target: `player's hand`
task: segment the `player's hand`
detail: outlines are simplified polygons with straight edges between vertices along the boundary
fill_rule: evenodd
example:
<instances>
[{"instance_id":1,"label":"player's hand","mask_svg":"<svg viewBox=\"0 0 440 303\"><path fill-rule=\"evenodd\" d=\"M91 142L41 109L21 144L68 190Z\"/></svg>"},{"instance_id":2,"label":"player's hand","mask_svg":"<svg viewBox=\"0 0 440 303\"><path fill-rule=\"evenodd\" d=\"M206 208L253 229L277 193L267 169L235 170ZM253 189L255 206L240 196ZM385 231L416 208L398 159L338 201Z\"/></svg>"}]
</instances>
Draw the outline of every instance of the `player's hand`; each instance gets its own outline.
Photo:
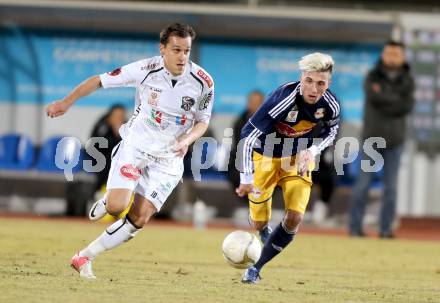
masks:
<instances>
[{"instance_id":1,"label":"player's hand","mask_svg":"<svg viewBox=\"0 0 440 303\"><path fill-rule=\"evenodd\" d=\"M173 150L176 156L183 157L185 156L188 150L189 145L187 140L185 139L183 139L178 142L177 143L173 148Z\"/></svg>"},{"instance_id":2,"label":"player's hand","mask_svg":"<svg viewBox=\"0 0 440 303\"><path fill-rule=\"evenodd\" d=\"M46 115L52 118L57 117L62 115L67 111L70 106L71 105L62 100L58 100L53 102L46 107Z\"/></svg>"},{"instance_id":3,"label":"player's hand","mask_svg":"<svg viewBox=\"0 0 440 303\"><path fill-rule=\"evenodd\" d=\"M303 177L305 176L309 169L309 168L311 161L314 161L314 158L311 151L309 150L304 150L300 152L297 157L297 170L299 175Z\"/></svg>"},{"instance_id":4,"label":"player's hand","mask_svg":"<svg viewBox=\"0 0 440 303\"><path fill-rule=\"evenodd\" d=\"M238 188L236 188L236 192L239 197L243 197L250 193L253 189L253 185L251 184L240 184Z\"/></svg>"}]
</instances>

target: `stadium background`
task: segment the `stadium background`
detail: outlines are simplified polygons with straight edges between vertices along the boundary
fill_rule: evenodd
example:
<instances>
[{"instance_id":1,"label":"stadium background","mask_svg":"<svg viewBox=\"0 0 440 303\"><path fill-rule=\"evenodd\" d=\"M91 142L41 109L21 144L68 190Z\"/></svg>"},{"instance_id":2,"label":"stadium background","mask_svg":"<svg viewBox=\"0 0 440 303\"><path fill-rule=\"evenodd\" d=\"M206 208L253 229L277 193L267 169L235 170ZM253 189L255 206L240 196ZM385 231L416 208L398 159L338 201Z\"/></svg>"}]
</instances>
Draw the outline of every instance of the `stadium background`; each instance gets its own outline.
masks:
<instances>
[{"instance_id":1,"label":"stadium background","mask_svg":"<svg viewBox=\"0 0 440 303\"><path fill-rule=\"evenodd\" d=\"M145 1L25 0L0 0L0 302L113 302L122 298L126 302L358 302L439 302L440 252L440 188L437 184L440 177L440 4L436 0L402 1L348 0L308 1L266 0L149 2ZM96 120L115 102L124 103L130 112L133 107L133 93L130 89L101 91L80 101L63 117L56 119L45 118L44 106L55 99L61 98L84 78L157 53L159 29L173 21L187 22L195 26L198 36L191 58L207 69L216 80L216 100L211 126L218 143L222 140L225 130L245 107L247 93L254 88L267 93L280 84L297 78L296 62L305 53L316 50L328 52L337 60L332 88L341 99L343 122L340 136L358 136L361 128L363 103L362 81L365 73L377 60L383 43L391 37L404 39L408 46L408 56L416 78L416 107L408 122L410 126L399 181L398 209L400 221L396 240L377 239L376 221L382 186L376 182L369 193L367 238L348 238L346 228L346 212L356 165L345 165L346 176L342 177L331 201L332 218L336 216L336 225L324 226L303 225L293 244L266 267L260 285L241 285L242 272L225 265L220 248L225 235L236 228L249 229L246 205L236 197L221 173L205 170L204 182L193 182L188 177L175 191L164 209L165 216L185 222L154 219L131 241L94 261L96 281L82 281L68 266L72 254L102 232L107 223L89 222L85 217L84 197L94 177L81 172L75 173L73 182L67 182L61 171L51 171L54 165L40 165L42 151L53 136L73 136L85 143ZM195 203L207 215L217 214L205 229L193 228L194 202L198 199L207 204ZM3 142L6 134L20 134L29 139L12 149ZM276 221L282 216L281 202L278 195L274 204ZM339 162L344 155L336 153ZM311 206L317 197L313 192ZM65 214L81 216L72 219ZM216 155L209 150L210 159Z\"/></svg>"},{"instance_id":2,"label":"stadium background","mask_svg":"<svg viewBox=\"0 0 440 303\"><path fill-rule=\"evenodd\" d=\"M180 21L192 24L199 33L191 58L208 70L216 81L216 98L211 127L219 143L223 137L225 128L229 127L245 107L247 93L256 88L268 93L283 82L298 79L296 61L307 52L318 50L330 53L337 63L331 89L340 97L343 122L340 136L358 136L362 121L363 100L362 83L366 71L374 65L380 54L382 44L391 37L404 40L408 45L408 58L413 65L417 84L415 113L411 118L407 145L399 180L398 213L405 217L440 217L440 205L436 200L440 193L440 188L434 184L440 175L440 159L438 155L440 122L440 71L438 67L440 63L440 21L437 1L415 1L401 4L397 1L336 1L318 2L311 5L303 1L217 1L210 3L202 1L153 2L137 1L14 1L0 0L0 54L0 135L15 133L26 135L37 148L32 162L26 169L14 170L2 168L0 174L2 184L0 205L5 212L28 212L62 214L65 210L66 182L61 174L43 172L38 169L38 149L52 136L76 136L84 145L96 120L114 103L124 103L130 111L133 107L133 91L129 89L103 90L78 102L66 116L53 120L46 118L43 110L45 105L64 96L78 83L89 76L108 71L132 61L157 54L157 32L169 22ZM228 216L238 204L222 175L215 175L195 185L205 203L215 206L219 215ZM336 197L346 203L334 202L339 212L345 212L353 176L344 186L347 191ZM185 183L177 192L176 201L187 199ZM90 177L79 174L76 180L90 182ZM380 184L373 189L380 195ZM344 156L335 154L337 159Z\"/></svg>"}]
</instances>

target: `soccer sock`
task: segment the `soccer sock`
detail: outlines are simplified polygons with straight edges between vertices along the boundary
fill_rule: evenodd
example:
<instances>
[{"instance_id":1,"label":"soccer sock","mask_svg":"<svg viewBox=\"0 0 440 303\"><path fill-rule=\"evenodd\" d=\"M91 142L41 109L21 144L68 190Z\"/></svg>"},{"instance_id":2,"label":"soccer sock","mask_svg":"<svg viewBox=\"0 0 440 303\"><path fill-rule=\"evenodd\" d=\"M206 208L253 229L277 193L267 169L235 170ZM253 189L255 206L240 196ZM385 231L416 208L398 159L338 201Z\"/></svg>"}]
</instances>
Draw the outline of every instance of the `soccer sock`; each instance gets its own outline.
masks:
<instances>
[{"instance_id":1,"label":"soccer sock","mask_svg":"<svg viewBox=\"0 0 440 303\"><path fill-rule=\"evenodd\" d=\"M267 232L268 231L270 227L269 223L265 225L260 231L261 232Z\"/></svg>"},{"instance_id":2,"label":"soccer sock","mask_svg":"<svg viewBox=\"0 0 440 303\"><path fill-rule=\"evenodd\" d=\"M292 232L287 230L284 225L282 221L274 230L270 235L268 239L264 245L262 251L260 258L254 266L256 268L260 271L263 266L281 252L293 239L296 232Z\"/></svg>"},{"instance_id":3,"label":"soccer sock","mask_svg":"<svg viewBox=\"0 0 440 303\"><path fill-rule=\"evenodd\" d=\"M91 259L95 258L96 256L105 251L110 250L133 238L141 229L137 227L132 223L127 215L124 219L120 219L108 227L97 239L92 242L84 249L78 254L81 256L85 256Z\"/></svg>"},{"instance_id":4,"label":"soccer sock","mask_svg":"<svg viewBox=\"0 0 440 303\"><path fill-rule=\"evenodd\" d=\"M261 240L263 242L263 246L269 237L272 230L269 224L267 224L264 228L259 231L259 233Z\"/></svg>"}]
</instances>

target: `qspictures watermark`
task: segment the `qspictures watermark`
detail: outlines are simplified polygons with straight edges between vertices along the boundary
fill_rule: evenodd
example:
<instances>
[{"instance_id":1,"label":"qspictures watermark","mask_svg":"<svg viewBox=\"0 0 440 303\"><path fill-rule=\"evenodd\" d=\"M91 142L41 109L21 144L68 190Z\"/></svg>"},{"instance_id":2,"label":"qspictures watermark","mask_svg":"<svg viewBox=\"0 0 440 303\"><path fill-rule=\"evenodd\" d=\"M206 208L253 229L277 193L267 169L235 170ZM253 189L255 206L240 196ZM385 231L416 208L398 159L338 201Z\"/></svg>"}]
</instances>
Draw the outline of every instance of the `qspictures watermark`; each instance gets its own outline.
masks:
<instances>
[{"instance_id":1,"label":"qspictures watermark","mask_svg":"<svg viewBox=\"0 0 440 303\"><path fill-rule=\"evenodd\" d=\"M231 128L225 128L222 140L218 141L211 137L201 137L193 144L190 162L190 169L195 181L201 181L202 171L215 167L218 172L226 172L232 167L228 164L233 160L235 169L242 171L244 138L237 146L233 146L232 136L233 132ZM379 150L386 148L386 140L381 137L372 137L362 141L352 137L341 137L334 144L333 166L338 175L344 175L344 166L353 162L363 153L370 159L361 159L361 169L365 172L377 172L381 170L384 164L384 160ZM79 165L82 147L80 140L75 137L64 137L58 143L56 148L55 163L57 167L63 171L67 181L73 181L74 175L74 168ZM282 149L282 158L288 158L313 145L318 145L323 139L293 138L286 138L282 140L273 134L269 134L265 138L262 154L270 159L276 146ZM107 163L104 154L99 151L108 147L108 140L103 137L93 137L86 142L84 151L90 157L82 160L82 168L85 172L92 173L99 172L112 163ZM282 169L287 171L293 169L296 164L289 161L282 161ZM152 157L157 161L161 161L161 156L150 156L146 153L147 159ZM270 164L261 166L262 171L272 169ZM165 148L166 151L171 152L176 141ZM319 156L315 160L315 170L319 170ZM257 139L253 147L257 148L263 146Z\"/></svg>"}]
</instances>

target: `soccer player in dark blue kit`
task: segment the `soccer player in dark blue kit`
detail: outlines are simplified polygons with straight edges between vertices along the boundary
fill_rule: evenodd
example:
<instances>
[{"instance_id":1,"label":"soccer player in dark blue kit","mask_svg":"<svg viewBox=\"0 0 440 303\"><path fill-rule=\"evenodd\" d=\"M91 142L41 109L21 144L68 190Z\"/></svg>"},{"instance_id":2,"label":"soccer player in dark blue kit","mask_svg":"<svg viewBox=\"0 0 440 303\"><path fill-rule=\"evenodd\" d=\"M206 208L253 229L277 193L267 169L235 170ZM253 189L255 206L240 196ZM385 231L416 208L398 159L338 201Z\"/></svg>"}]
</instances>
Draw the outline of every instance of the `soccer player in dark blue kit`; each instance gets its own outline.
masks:
<instances>
[{"instance_id":1,"label":"soccer player in dark blue kit","mask_svg":"<svg viewBox=\"0 0 440 303\"><path fill-rule=\"evenodd\" d=\"M271 93L265 101L242 129L239 149L241 153L240 184L236 191L240 197L248 195L250 211L250 218L255 229L259 231L264 246L260 258L255 265L247 268L241 282L254 284L260 280L260 272L263 266L281 252L293 239L298 230L308 203L312 186L311 173L315 166L315 159L323 149L332 144L336 136L340 117L340 106L334 94L329 89L334 62L330 55L314 53L302 58L299 62L301 73L300 81L287 83L281 86ZM272 195L276 185L282 188L285 205L285 215L281 223L272 231L268 224L271 214Z\"/></svg>"}]
</instances>

